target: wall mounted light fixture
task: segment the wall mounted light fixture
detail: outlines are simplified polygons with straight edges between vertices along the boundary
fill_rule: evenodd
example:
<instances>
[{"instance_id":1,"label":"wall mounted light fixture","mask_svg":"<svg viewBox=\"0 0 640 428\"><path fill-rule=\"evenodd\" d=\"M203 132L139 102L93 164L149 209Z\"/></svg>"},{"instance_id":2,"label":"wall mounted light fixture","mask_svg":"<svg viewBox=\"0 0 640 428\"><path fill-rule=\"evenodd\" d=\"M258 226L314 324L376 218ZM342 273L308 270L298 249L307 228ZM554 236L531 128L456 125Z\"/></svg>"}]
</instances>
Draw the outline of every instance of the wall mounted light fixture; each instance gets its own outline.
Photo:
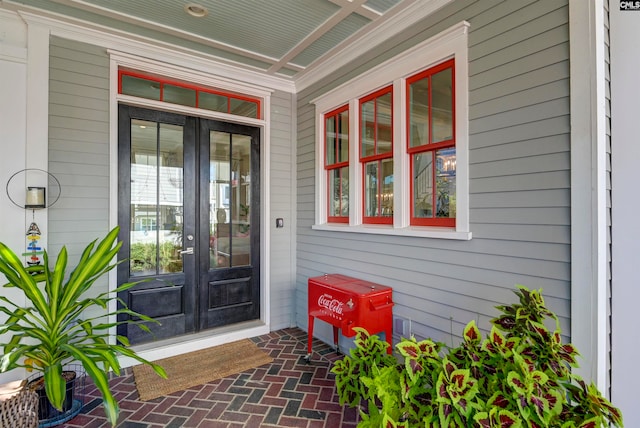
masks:
<instances>
[{"instance_id":1,"label":"wall mounted light fixture","mask_svg":"<svg viewBox=\"0 0 640 428\"><path fill-rule=\"evenodd\" d=\"M25 207L27 209L41 209L46 207L46 187L38 187L28 186L27 189Z\"/></svg>"},{"instance_id":2,"label":"wall mounted light fixture","mask_svg":"<svg viewBox=\"0 0 640 428\"><path fill-rule=\"evenodd\" d=\"M34 210L48 208L55 204L61 196L61 186L59 180L52 174L44 170L33 168L21 170L13 174L9 179L6 185L6 192L9 199L13 204L21 208ZM49 189L53 189L52 194L56 197L47 200L47 187L40 185L46 179L35 177L37 175L45 175L47 180ZM21 183L27 183L26 192L20 188L24 189ZM37 180L38 186L28 184ZM25 195L23 200L21 194Z\"/></svg>"}]
</instances>

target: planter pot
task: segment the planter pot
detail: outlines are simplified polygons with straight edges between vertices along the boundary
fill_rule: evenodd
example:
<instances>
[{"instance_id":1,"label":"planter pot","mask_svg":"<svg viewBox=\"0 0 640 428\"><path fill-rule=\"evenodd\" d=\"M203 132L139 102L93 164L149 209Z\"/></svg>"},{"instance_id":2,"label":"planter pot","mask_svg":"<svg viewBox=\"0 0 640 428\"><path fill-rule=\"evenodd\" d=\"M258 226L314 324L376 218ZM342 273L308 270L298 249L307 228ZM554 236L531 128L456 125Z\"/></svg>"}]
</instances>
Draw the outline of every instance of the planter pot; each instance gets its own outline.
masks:
<instances>
[{"instance_id":1,"label":"planter pot","mask_svg":"<svg viewBox=\"0 0 640 428\"><path fill-rule=\"evenodd\" d=\"M76 375L75 371L63 371L62 374L66 381L66 392L65 399L63 403L62 411L60 411L51 405L46 395L44 383L44 377L39 377L33 380L28 383L28 388L36 392L39 398L38 405L38 416L40 421L50 419L58 416L70 410L73 406Z\"/></svg>"}]
</instances>

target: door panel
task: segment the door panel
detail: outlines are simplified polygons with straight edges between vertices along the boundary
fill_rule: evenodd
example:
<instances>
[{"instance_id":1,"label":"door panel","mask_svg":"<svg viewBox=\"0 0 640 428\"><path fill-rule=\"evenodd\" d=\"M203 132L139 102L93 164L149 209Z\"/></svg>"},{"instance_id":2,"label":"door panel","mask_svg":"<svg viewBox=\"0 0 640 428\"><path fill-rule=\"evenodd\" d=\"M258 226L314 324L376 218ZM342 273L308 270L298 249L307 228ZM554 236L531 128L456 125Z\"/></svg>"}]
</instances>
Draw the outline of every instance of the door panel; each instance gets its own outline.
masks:
<instances>
[{"instance_id":1,"label":"door panel","mask_svg":"<svg viewBox=\"0 0 640 428\"><path fill-rule=\"evenodd\" d=\"M118 265L118 283L142 281L134 287L118 295L132 310L157 319L161 324L148 323L150 334L134 326L120 325L117 333L128 337L131 343L135 344L197 332L206 329L259 318L260 287L259 218L260 133L258 128L220 122L127 106L119 106L119 208L120 240L124 242L118 258L129 260ZM127 319L127 314L119 317L120 322Z\"/></svg>"},{"instance_id":2,"label":"door panel","mask_svg":"<svg viewBox=\"0 0 640 428\"><path fill-rule=\"evenodd\" d=\"M182 254L189 244L183 245L184 232L195 227L195 198L192 192L185 192L185 188L194 188L196 181L194 168L185 168L186 164L195 160L195 120L184 116L127 106L119 106L119 211L120 239L123 243L119 258L129 260L118 265L118 283L144 281L118 296L134 311L151 316L158 320L161 324L150 323L151 334L133 326L120 326L117 334L126 335L133 344L194 332L196 327L197 290L194 255ZM120 320L128 319L126 315L121 315Z\"/></svg>"},{"instance_id":3,"label":"door panel","mask_svg":"<svg viewBox=\"0 0 640 428\"><path fill-rule=\"evenodd\" d=\"M259 129L251 127L205 120L201 120L200 131L201 171L208 171L208 176L200 185L208 190L209 200L201 205L201 220L201 229L209 231L209 237L201 242L203 250L210 256L201 258L200 283L207 284L200 289L201 315L200 328L209 328L259 318L260 305L259 218L259 172L260 146Z\"/></svg>"}]
</instances>

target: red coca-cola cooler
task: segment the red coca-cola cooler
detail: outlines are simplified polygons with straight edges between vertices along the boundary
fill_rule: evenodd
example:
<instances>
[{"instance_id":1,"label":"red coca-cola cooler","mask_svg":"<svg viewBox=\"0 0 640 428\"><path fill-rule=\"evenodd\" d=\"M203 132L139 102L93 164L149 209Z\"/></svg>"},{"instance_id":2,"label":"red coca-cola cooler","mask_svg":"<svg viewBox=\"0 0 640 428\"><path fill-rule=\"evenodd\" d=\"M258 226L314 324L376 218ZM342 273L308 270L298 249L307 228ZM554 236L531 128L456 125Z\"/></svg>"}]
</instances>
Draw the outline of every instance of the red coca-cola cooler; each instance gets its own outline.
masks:
<instances>
[{"instance_id":1,"label":"red coca-cola cooler","mask_svg":"<svg viewBox=\"0 0 640 428\"><path fill-rule=\"evenodd\" d=\"M392 310L393 304L391 287L339 274L326 274L321 276L308 278L308 312L309 316L308 353L305 360L309 361L312 353L312 343L315 317L333 326L334 345L339 353L338 336L338 330L342 330L342 334L347 337L351 337L355 335L354 327L362 327L372 334L384 332L386 341L391 343L392 333ZM387 350L391 354L391 346Z\"/></svg>"}]
</instances>

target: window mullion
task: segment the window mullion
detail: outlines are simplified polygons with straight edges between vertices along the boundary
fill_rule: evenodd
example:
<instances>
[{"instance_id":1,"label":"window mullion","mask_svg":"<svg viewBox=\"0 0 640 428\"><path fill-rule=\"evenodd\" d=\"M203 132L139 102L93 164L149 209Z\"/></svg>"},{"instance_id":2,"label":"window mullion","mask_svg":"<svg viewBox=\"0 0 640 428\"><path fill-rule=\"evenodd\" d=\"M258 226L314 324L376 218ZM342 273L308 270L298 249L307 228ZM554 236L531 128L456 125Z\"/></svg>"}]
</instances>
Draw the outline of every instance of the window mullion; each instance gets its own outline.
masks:
<instances>
[{"instance_id":1,"label":"window mullion","mask_svg":"<svg viewBox=\"0 0 640 428\"><path fill-rule=\"evenodd\" d=\"M406 79L396 79L393 83L393 97L394 101L393 106L392 124L393 134L393 160L394 184L393 188L394 194L394 213L393 224L394 228L402 228L409 225L409 220L410 210L408 210L408 206L410 199L409 166L409 157L406 150L407 144L407 100L405 86Z\"/></svg>"},{"instance_id":2,"label":"window mullion","mask_svg":"<svg viewBox=\"0 0 640 428\"><path fill-rule=\"evenodd\" d=\"M361 225L363 222L363 202L364 194L360 190L362 187L362 164L359 160L360 152L360 121L359 102L356 98L350 100L349 105L349 124L350 128L349 153L349 174L350 178L349 195L350 204L349 217L349 225Z\"/></svg>"}]
</instances>

